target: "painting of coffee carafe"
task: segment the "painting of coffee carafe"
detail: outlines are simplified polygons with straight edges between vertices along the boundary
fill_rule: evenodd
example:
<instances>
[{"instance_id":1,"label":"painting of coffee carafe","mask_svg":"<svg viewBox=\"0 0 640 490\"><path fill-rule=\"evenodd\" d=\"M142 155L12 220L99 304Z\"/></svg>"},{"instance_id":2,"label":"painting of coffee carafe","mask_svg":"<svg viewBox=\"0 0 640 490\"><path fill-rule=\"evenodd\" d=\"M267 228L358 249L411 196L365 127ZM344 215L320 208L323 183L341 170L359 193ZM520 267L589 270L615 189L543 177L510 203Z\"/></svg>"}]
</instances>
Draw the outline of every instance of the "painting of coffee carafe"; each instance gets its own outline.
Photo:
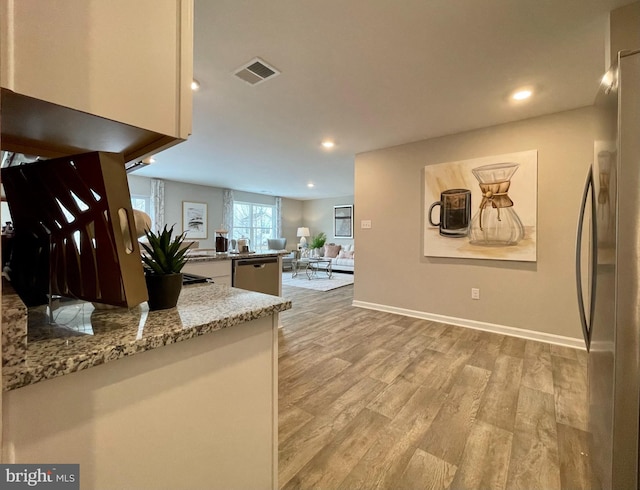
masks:
<instances>
[{"instance_id":1,"label":"painting of coffee carafe","mask_svg":"<svg viewBox=\"0 0 640 490\"><path fill-rule=\"evenodd\" d=\"M470 235L470 243L476 245L499 246L517 245L524 236L524 227L515 209L514 202L509 196L509 190L511 186L511 179L519 167L519 163L509 162L502 162L495 164L481 166L472 169L472 173L478 180L482 198L471 224Z\"/></svg>"},{"instance_id":2,"label":"painting of coffee carafe","mask_svg":"<svg viewBox=\"0 0 640 490\"><path fill-rule=\"evenodd\" d=\"M600 262L607 255L615 254L615 230L616 208L614 191L617 187L616 166L617 151L615 141L609 141L595 140L594 145L593 184L596 203L597 223L597 234L600 253L598 258ZM614 259L611 257L610 262Z\"/></svg>"},{"instance_id":3,"label":"painting of coffee carafe","mask_svg":"<svg viewBox=\"0 0 640 490\"><path fill-rule=\"evenodd\" d=\"M536 261L537 179L537 150L530 150L521 152L428 165L424 169L424 255L430 257L453 257L500 260Z\"/></svg>"}]
</instances>

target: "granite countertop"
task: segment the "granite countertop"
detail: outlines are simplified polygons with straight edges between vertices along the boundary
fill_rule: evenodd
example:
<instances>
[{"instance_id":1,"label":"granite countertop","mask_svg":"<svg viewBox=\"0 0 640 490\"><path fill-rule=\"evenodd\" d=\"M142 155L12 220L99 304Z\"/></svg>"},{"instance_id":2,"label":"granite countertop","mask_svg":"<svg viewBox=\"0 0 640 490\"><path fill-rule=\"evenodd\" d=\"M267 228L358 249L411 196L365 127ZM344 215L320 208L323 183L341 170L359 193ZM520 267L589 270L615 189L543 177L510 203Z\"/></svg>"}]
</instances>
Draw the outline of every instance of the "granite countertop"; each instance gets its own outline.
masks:
<instances>
[{"instance_id":1,"label":"granite countertop","mask_svg":"<svg viewBox=\"0 0 640 490\"><path fill-rule=\"evenodd\" d=\"M186 256L189 262L200 262L222 260L232 260L252 258L263 257L275 257L288 254L291 252L284 250L270 250L258 252L246 253L216 253L215 250L203 249L193 249L188 252Z\"/></svg>"},{"instance_id":2,"label":"granite countertop","mask_svg":"<svg viewBox=\"0 0 640 490\"><path fill-rule=\"evenodd\" d=\"M3 392L110 362L128 356L253 320L291 308L291 301L284 298L208 283L183 287L177 307L167 310L149 311L146 302L132 309L120 308L97 309L89 302L72 303L54 311L55 324L51 325L46 322L44 307L28 308L28 333L26 335L27 311L15 293L3 291L2 329L3 333Z\"/></svg>"}]
</instances>

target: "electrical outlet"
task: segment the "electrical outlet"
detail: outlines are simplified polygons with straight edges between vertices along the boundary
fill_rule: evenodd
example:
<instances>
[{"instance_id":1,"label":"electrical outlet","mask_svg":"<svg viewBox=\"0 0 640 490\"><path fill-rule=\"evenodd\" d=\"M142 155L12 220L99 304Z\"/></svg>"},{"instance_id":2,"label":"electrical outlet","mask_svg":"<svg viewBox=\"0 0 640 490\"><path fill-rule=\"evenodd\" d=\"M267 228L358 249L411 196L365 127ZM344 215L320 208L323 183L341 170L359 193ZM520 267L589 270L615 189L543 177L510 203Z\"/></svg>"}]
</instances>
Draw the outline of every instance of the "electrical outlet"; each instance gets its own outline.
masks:
<instances>
[{"instance_id":1,"label":"electrical outlet","mask_svg":"<svg viewBox=\"0 0 640 490\"><path fill-rule=\"evenodd\" d=\"M372 228L372 224L371 220L361 220L361 229L370 229Z\"/></svg>"},{"instance_id":2,"label":"electrical outlet","mask_svg":"<svg viewBox=\"0 0 640 490\"><path fill-rule=\"evenodd\" d=\"M475 300L479 300L480 298L480 289L478 288L472 288L471 291L471 298Z\"/></svg>"}]
</instances>

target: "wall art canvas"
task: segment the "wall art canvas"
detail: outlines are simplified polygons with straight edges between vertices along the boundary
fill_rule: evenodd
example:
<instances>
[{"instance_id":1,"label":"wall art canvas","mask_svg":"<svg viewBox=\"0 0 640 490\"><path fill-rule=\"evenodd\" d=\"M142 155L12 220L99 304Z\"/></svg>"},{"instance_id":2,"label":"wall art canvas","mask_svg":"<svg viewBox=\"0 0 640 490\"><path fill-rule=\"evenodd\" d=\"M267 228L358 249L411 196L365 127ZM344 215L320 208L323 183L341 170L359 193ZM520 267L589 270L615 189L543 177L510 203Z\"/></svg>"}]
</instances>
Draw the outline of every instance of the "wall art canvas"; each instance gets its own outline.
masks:
<instances>
[{"instance_id":1,"label":"wall art canvas","mask_svg":"<svg viewBox=\"0 0 640 490\"><path fill-rule=\"evenodd\" d=\"M537 149L520 152L428 165L424 169L424 212L423 231L424 255L430 257L446 257L536 262L537 188Z\"/></svg>"},{"instance_id":2,"label":"wall art canvas","mask_svg":"<svg viewBox=\"0 0 640 490\"><path fill-rule=\"evenodd\" d=\"M183 231L185 232L188 239L207 239L207 203L191 202L183 201Z\"/></svg>"},{"instance_id":3,"label":"wall art canvas","mask_svg":"<svg viewBox=\"0 0 640 490\"><path fill-rule=\"evenodd\" d=\"M353 238L353 205L339 205L334 207L334 238Z\"/></svg>"}]
</instances>

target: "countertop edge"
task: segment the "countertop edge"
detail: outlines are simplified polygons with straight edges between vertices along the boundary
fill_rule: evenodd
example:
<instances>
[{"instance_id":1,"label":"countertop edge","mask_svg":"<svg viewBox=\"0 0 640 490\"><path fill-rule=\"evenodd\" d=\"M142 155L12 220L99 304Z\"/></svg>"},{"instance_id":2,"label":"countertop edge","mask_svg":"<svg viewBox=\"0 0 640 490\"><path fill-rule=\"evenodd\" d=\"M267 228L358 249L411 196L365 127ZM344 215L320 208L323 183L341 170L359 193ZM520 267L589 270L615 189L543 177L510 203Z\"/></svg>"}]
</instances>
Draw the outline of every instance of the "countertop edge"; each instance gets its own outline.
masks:
<instances>
[{"instance_id":1,"label":"countertop edge","mask_svg":"<svg viewBox=\"0 0 640 490\"><path fill-rule=\"evenodd\" d=\"M289 254L292 252L286 250L280 251L276 250L250 253L224 253L216 254L215 251L207 254L205 250L201 249L194 249L192 254L186 253L187 262L206 262L213 261L236 260L240 260L253 258L272 257L284 256Z\"/></svg>"}]
</instances>

